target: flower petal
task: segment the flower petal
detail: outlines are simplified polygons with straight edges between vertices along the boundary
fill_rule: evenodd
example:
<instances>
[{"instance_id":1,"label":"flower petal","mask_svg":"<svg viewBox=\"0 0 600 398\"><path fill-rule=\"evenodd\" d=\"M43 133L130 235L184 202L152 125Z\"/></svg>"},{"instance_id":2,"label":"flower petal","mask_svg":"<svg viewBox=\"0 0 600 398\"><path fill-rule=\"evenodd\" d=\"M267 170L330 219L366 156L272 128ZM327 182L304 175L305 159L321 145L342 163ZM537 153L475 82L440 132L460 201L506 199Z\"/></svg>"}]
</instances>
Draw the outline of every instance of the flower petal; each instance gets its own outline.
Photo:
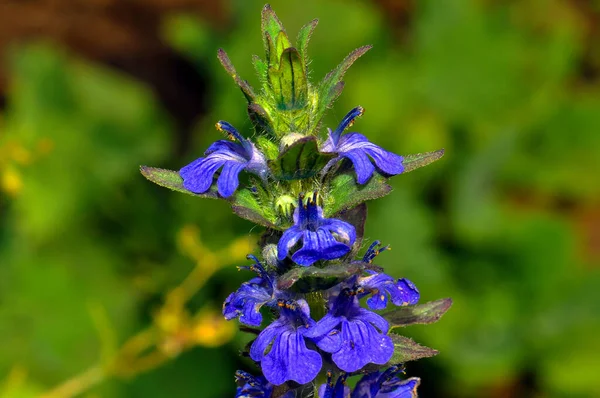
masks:
<instances>
[{"instance_id":1,"label":"flower petal","mask_svg":"<svg viewBox=\"0 0 600 398\"><path fill-rule=\"evenodd\" d=\"M303 232L298 226L294 225L285 231L278 243L277 250L278 248L278 258L280 261L286 258L290 249L298 242L303 235Z\"/></svg>"},{"instance_id":2,"label":"flower petal","mask_svg":"<svg viewBox=\"0 0 600 398\"><path fill-rule=\"evenodd\" d=\"M377 397L386 398L417 398L417 388L420 384L420 379L416 377L413 377L395 384L392 388L385 386L381 390Z\"/></svg>"},{"instance_id":3,"label":"flower petal","mask_svg":"<svg viewBox=\"0 0 600 398\"><path fill-rule=\"evenodd\" d=\"M362 185L366 183L372 175L376 168L372 165L371 161L365 152L361 150L352 150L348 152L340 152L340 156L348 158L353 164L357 175L357 182Z\"/></svg>"},{"instance_id":4,"label":"flower petal","mask_svg":"<svg viewBox=\"0 0 600 398\"><path fill-rule=\"evenodd\" d=\"M274 385L280 385L290 380L295 381L300 384L305 384L310 382L314 379L321 369L322 361L321 356L316 352L307 348L302 334L297 331L292 331L288 330L278 335L270 351L261 361L261 367L264 375L267 380Z\"/></svg>"},{"instance_id":5,"label":"flower petal","mask_svg":"<svg viewBox=\"0 0 600 398\"><path fill-rule=\"evenodd\" d=\"M337 242L329 231L319 228L316 232L308 231L308 230L304 232L304 244L302 248L295 252L292 256L293 261L300 265L309 266L315 262L322 259L329 260L341 257L349 252L350 247L345 244Z\"/></svg>"},{"instance_id":6,"label":"flower petal","mask_svg":"<svg viewBox=\"0 0 600 398\"><path fill-rule=\"evenodd\" d=\"M180 169L179 173L183 180L183 187L188 190L194 193L203 193L209 190L213 182L213 177L217 170L226 162L222 159L208 156L210 157L200 158L187 165Z\"/></svg>"},{"instance_id":7,"label":"flower petal","mask_svg":"<svg viewBox=\"0 0 600 398\"><path fill-rule=\"evenodd\" d=\"M328 219L325 219L322 221L321 228L323 228L338 235L341 240L351 246L353 245L356 239L356 231L354 226L344 221L337 219L332 218Z\"/></svg>"},{"instance_id":8,"label":"flower petal","mask_svg":"<svg viewBox=\"0 0 600 398\"><path fill-rule=\"evenodd\" d=\"M217 182L218 191L221 196L226 198L230 196L234 193L237 188L239 184L239 174L246 166L247 162L241 163L234 161L230 161L225 163L222 170Z\"/></svg>"},{"instance_id":9,"label":"flower petal","mask_svg":"<svg viewBox=\"0 0 600 398\"><path fill-rule=\"evenodd\" d=\"M356 309L356 314L352 315L356 318L359 318L363 321L368 322L377 328L382 333L387 333L389 329L389 323L380 315L366 309L360 307Z\"/></svg>"},{"instance_id":10,"label":"flower petal","mask_svg":"<svg viewBox=\"0 0 600 398\"><path fill-rule=\"evenodd\" d=\"M419 301L420 297L419 291L415 285L409 280L405 278L402 278L397 281L393 288L389 289L394 289L399 292L397 298L392 295L392 300L395 305L411 305L415 304Z\"/></svg>"},{"instance_id":11,"label":"flower petal","mask_svg":"<svg viewBox=\"0 0 600 398\"><path fill-rule=\"evenodd\" d=\"M382 365L388 362L392 357L394 350L394 346L390 337L379 333L370 323L356 319L352 321L347 321L342 323L342 345L339 351L333 353L332 358L338 367L347 372L353 372L358 370L369 363L373 363Z\"/></svg>"},{"instance_id":12,"label":"flower petal","mask_svg":"<svg viewBox=\"0 0 600 398\"><path fill-rule=\"evenodd\" d=\"M279 320L277 320L268 326L258 335L256 339L253 343L250 349L250 357L255 361L261 361L265 355L264 353L273 340L276 336L280 335L287 330L287 326Z\"/></svg>"},{"instance_id":13,"label":"flower petal","mask_svg":"<svg viewBox=\"0 0 600 398\"><path fill-rule=\"evenodd\" d=\"M366 153L371 156L376 166L382 171L387 174L391 175L395 175L400 174L404 171L403 158L402 156L387 151L377 146L373 145L374 146L366 150Z\"/></svg>"}]
</instances>

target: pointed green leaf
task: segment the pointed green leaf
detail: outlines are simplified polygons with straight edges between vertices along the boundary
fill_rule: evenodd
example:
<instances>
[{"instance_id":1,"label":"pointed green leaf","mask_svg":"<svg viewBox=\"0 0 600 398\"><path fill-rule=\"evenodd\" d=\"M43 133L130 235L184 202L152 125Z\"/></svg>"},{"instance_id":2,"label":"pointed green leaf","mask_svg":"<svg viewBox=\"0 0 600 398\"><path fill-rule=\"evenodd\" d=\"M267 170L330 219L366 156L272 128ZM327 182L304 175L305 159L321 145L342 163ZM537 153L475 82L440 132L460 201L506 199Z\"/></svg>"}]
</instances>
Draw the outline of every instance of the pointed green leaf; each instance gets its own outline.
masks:
<instances>
[{"instance_id":1,"label":"pointed green leaf","mask_svg":"<svg viewBox=\"0 0 600 398\"><path fill-rule=\"evenodd\" d=\"M414 170L428 165L436 161L441 158L444 154L444 148L437 151L408 155L404 156L403 164L404 166L404 173L406 173Z\"/></svg>"},{"instance_id":2,"label":"pointed green leaf","mask_svg":"<svg viewBox=\"0 0 600 398\"><path fill-rule=\"evenodd\" d=\"M391 328L398 327L402 327L414 324L429 324L437 322L448 310L452 306L452 301L450 298L446 298L422 304L403 307L397 307L390 311L381 314L390 324Z\"/></svg>"},{"instance_id":3,"label":"pointed green leaf","mask_svg":"<svg viewBox=\"0 0 600 398\"><path fill-rule=\"evenodd\" d=\"M142 175L150 181L156 184L170 189L179 192L194 196L206 198L219 198L217 192L212 190L202 194L196 194L187 190L183 186L183 180L177 171L170 170L145 166L140 166L140 171Z\"/></svg>"},{"instance_id":4,"label":"pointed green leaf","mask_svg":"<svg viewBox=\"0 0 600 398\"><path fill-rule=\"evenodd\" d=\"M274 175L281 179L287 180L307 178L316 175L333 155L320 153L318 149L317 138L313 136L307 136L298 139L286 148L275 161L271 162L270 167Z\"/></svg>"},{"instance_id":5,"label":"pointed green leaf","mask_svg":"<svg viewBox=\"0 0 600 398\"><path fill-rule=\"evenodd\" d=\"M394 345L394 353L388 364L389 365L404 363L406 362L434 356L438 354L438 351L428 347L423 346L415 342L410 338L391 333L390 336Z\"/></svg>"},{"instance_id":6,"label":"pointed green leaf","mask_svg":"<svg viewBox=\"0 0 600 398\"><path fill-rule=\"evenodd\" d=\"M264 136L259 136L255 139L258 147L268 160L274 160L279 156L279 151L275 143L270 139Z\"/></svg>"},{"instance_id":7,"label":"pointed green leaf","mask_svg":"<svg viewBox=\"0 0 600 398\"><path fill-rule=\"evenodd\" d=\"M274 227L275 221L276 221L275 214L269 206L265 206L261 204L254 193L248 189L238 189L230 200L232 204L232 208L235 214L245 219L266 227Z\"/></svg>"},{"instance_id":8,"label":"pointed green leaf","mask_svg":"<svg viewBox=\"0 0 600 398\"><path fill-rule=\"evenodd\" d=\"M318 23L318 19L315 19L305 25L300 29L297 39L297 47L299 51L301 57L304 62L304 65L306 68L307 52L308 43Z\"/></svg>"},{"instance_id":9,"label":"pointed green leaf","mask_svg":"<svg viewBox=\"0 0 600 398\"><path fill-rule=\"evenodd\" d=\"M370 180L366 184L361 185L356 182L355 172L351 171L350 172L339 174L331 181L329 192L324 209L325 216L330 216L343 210L351 208L366 201L376 199L384 196L391 192L391 187L386 183L386 179L378 173L374 173Z\"/></svg>"},{"instance_id":10,"label":"pointed green leaf","mask_svg":"<svg viewBox=\"0 0 600 398\"><path fill-rule=\"evenodd\" d=\"M227 54L223 49L218 49L218 58L224 68L232 77L236 83L240 88L249 102L254 101L255 96L254 92L252 88L247 81L240 78L236 71Z\"/></svg>"},{"instance_id":11,"label":"pointed green leaf","mask_svg":"<svg viewBox=\"0 0 600 398\"><path fill-rule=\"evenodd\" d=\"M339 95L343 87L339 83L341 82L344 75L351 65L359 58L373 47L368 45L359 48L350 53L337 67L325 76L319 86L319 104L317 112L317 120L319 120L326 110L331 106L333 102Z\"/></svg>"},{"instance_id":12,"label":"pointed green leaf","mask_svg":"<svg viewBox=\"0 0 600 398\"><path fill-rule=\"evenodd\" d=\"M298 51L294 47L286 49L282 52L278 69L269 68L268 76L271 89L277 101L278 108L284 110L300 109L306 104L308 93L308 88L305 70Z\"/></svg>"},{"instance_id":13,"label":"pointed green leaf","mask_svg":"<svg viewBox=\"0 0 600 398\"><path fill-rule=\"evenodd\" d=\"M273 136L275 135L273 124L273 122L268 112L260 105L255 103L251 103L248 107L248 114L251 121L256 131L260 135L267 134Z\"/></svg>"},{"instance_id":14,"label":"pointed green leaf","mask_svg":"<svg viewBox=\"0 0 600 398\"><path fill-rule=\"evenodd\" d=\"M275 13L268 3L262 10L261 27L266 55L266 58L270 66L277 65L277 60L279 60L281 53L284 49L291 47L291 43L288 38L285 29Z\"/></svg>"},{"instance_id":15,"label":"pointed green leaf","mask_svg":"<svg viewBox=\"0 0 600 398\"><path fill-rule=\"evenodd\" d=\"M263 60L259 57L255 55L253 55L252 59L254 68L257 75L261 83L263 83L267 81L268 64Z\"/></svg>"}]
</instances>

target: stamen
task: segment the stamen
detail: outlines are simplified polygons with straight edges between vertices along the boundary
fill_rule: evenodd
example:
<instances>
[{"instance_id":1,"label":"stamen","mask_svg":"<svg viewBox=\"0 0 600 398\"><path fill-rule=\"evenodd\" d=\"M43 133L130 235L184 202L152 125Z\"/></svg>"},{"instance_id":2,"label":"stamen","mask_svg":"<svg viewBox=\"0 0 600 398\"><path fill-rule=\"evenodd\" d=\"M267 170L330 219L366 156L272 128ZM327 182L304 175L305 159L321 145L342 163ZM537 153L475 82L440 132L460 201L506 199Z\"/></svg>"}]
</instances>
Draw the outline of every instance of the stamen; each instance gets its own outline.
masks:
<instances>
[{"instance_id":1,"label":"stamen","mask_svg":"<svg viewBox=\"0 0 600 398\"><path fill-rule=\"evenodd\" d=\"M244 137L242 137L240 133L229 123L225 121L220 121L216 123L216 129L227 134L227 138L233 141L237 139L240 143L244 143L246 141Z\"/></svg>"},{"instance_id":2,"label":"stamen","mask_svg":"<svg viewBox=\"0 0 600 398\"><path fill-rule=\"evenodd\" d=\"M369 247L363 257L363 262L370 263L368 264L372 263L373 259L378 256L381 252L388 250L392 250L391 249L389 245L381 247L380 248L381 242L376 240Z\"/></svg>"},{"instance_id":3,"label":"stamen","mask_svg":"<svg viewBox=\"0 0 600 398\"><path fill-rule=\"evenodd\" d=\"M364 109L360 106L353 108L350 112L349 111L346 115L342 120L336 129L331 135L336 145L343 132L354 124L355 120L359 117L364 113Z\"/></svg>"}]
</instances>

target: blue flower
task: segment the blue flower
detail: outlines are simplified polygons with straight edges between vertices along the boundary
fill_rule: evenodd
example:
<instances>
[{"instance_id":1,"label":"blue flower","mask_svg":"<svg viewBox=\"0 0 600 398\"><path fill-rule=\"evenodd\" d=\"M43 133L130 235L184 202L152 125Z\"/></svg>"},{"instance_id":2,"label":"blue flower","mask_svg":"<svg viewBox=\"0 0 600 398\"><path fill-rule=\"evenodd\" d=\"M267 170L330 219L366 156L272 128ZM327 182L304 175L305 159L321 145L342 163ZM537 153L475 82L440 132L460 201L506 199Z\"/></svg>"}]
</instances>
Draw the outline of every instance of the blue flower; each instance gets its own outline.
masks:
<instances>
[{"instance_id":1,"label":"blue flower","mask_svg":"<svg viewBox=\"0 0 600 398\"><path fill-rule=\"evenodd\" d=\"M319 391L319 397L324 398L416 398L418 394L416 390L420 383L420 378L412 378L404 380L399 379L396 375L401 371L399 366L392 366L384 372L377 371L363 376L351 394L349 389L345 384L347 374L340 375L335 385L332 381L332 376L329 371L328 376L327 383L320 386Z\"/></svg>"},{"instance_id":2,"label":"blue flower","mask_svg":"<svg viewBox=\"0 0 600 398\"><path fill-rule=\"evenodd\" d=\"M270 398L271 396L273 386L264 379L264 377L256 377L238 369L235 374L235 378L238 385L236 392L235 398Z\"/></svg>"},{"instance_id":3,"label":"blue flower","mask_svg":"<svg viewBox=\"0 0 600 398\"><path fill-rule=\"evenodd\" d=\"M341 289L338 295L331 300L329 312L305 335L314 339L318 347L324 351L332 354L332 359L341 370L348 372L355 372L370 363L382 365L387 363L392 357L394 350L394 346L390 337L386 335L389 328L387 321L379 315L360 307L357 296L363 289L354 287Z\"/></svg>"},{"instance_id":4,"label":"blue flower","mask_svg":"<svg viewBox=\"0 0 600 398\"><path fill-rule=\"evenodd\" d=\"M327 376L327 384L322 384L319 388L319 398L347 398L350 393L350 388L346 384L347 375L343 374L339 376L337 381L334 386L332 379L332 373L328 371Z\"/></svg>"},{"instance_id":5,"label":"blue flower","mask_svg":"<svg viewBox=\"0 0 600 398\"><path fill-rule=\"evenodd\" d=\"M357 384L350 398L417 398L417 388L420 383L420 379L415 377L404 380L402 380L396 376L400 371L400 366L393 366L383 372L374 372L364 376Z\"/></svg>"},{"instance_id":6,"label":"blue flower","mask_svg":"<svg viewBox=\"0 0 600 398\"><path fill-rule=\"evenodd\" d=\"M226 319L229 320L239 317L240 322L250 326L260 326L262 319L260 308L264 305L270 303L274 303L274 278L266 272L256 257L250 254L247 258L255 260L255 264L250 267L239 267L242 268L248 268L258 273L259 276L254 278L247 282L244 282L238 290L228 296L223 305L223 314Z\"/></svg>"},{"instance_id":7,"label":"blue flower","mask_svg":"<svg viewBox=\"0 0 600 398\"><path fill-rule=\"evenodd\" d=\"M374 310L382 310L386 308L389 295L394 305L399 306L403 306L416 304L420 297L420 293L414 284L407 279L403 278L396 280L392 277L383 273L376 273L372 271L368 271L371 275L358 278L358 285L364 289L371 296L367 301L367 305Z\"/></svg>"},{"instance_id":8,"label":"blue flower","mask_svg":"<svg viewBox=\"0 0 600 398\"><path fill-rule=\"evenodd\" d=\"M213 178L216 172L221 169L217 182L218 193L223 197L227 198L233 194L239 185L239 174L242 170L246 170L257 175L263 179L267 176L268 168L264 156L250 141L241 136L237 130L227 122L219 121L216 125L219 130L227 133L231 139L237 139L239 143L222 140L217 141L210 146L205 153L206 157L202 157L183 167L179 173L183 180L183 187L194 193L206 193L213 184Z\"/></svg>"},{"instance_id":9,"label":"blue flower","mask_svg":"<svg viewBox=\"0 0 600 398\"><path fill-rule=\"evenodd\" d=\"M300 384L310 383L317 375L321 369L322 361L321 355L315 351L307 348L305 340L305 335L315 323L310 317L308 305L304 299L296 301L289 301L279 300L278 305L280 309L280 317L261 332L253 343L250 349L250 357L255 361L259 361L266 380L275 385L281 385L287 381L292 380Z\"/></svg>"},{"instance_id":10,"label":"blue flower","mask_svg":"<svg viewBox=\"0 0 600 398\"><path fill-rule=\"evenodd\" d=\"M367 305L374 310L383 310L387 307L388 296L390 297L394 305L401 306L412 305L417 303L420 297L420 293L414 284L409 280L404 278L396 280L392 277L383 273L378 273L371 270L367 270L368 276L364 276L355 278L351 282L362 288L363 292L359 294L359 298L369 295L372 295L367 301ZM363 257L362 262L371 264L373 259L382 252L390 249L389 246L380 247L381 243L375 240L368 248Z\"/></svg>"},{"instance_id":11,"label":"blue flower","mask_svg":"<svg viewBox=\"0 0 600 398\"><path fill-rule=\"evenodd\" d=\"M284 232L278 243L278 260L284 260L291 248L301 239L304 245L291 256L292 260L299 265L308 266L319 260L332 260L343 256L348 253L356 238L355 228L349 223L333 218L328 219L323 217L323 211L321 207L317 206L316 201L312 198L305 206L301 195L298 206L293 214L294 225Z\"/></svg>"},{"instance_id":12,"label":"blue flower","mask_svg":"<svg viewBox=\"0 0 600 398\"><path fill-rule=\"evenodd\" d=\"M375 166L384 173L390 175L396 175L404 172L403 157L387 151L369 141L364 135L357 133L350 133L342 136L345 129L352 125L354 121L357 117L362 115L364 111L362 107L356 107L349 112L344 118L335 131L328 130L328 137L321 148L321 152L326 153L334 153L339 156L329 161L322 171L323 174L336 163L343 158L347 158L353 163L357 176L357 180L359 184L363 184L367 182L375 170Z\"/></svg>"}]
</instances>

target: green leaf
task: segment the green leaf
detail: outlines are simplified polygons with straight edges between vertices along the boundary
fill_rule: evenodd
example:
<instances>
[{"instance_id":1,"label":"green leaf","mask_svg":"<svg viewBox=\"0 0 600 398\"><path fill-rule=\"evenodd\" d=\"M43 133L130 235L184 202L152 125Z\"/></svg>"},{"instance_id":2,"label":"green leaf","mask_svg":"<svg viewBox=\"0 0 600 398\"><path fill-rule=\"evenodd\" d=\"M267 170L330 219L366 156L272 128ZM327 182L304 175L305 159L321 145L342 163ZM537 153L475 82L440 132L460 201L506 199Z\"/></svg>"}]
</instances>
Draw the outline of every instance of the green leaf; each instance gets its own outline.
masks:
<instances>
[{"instance_id":1,"label":"green leaf","mask_svg":"<svg viewBox=\"0 0 600 398\"><path fill-rule=\"evenodd\" d=\"M263 35L263 40L266 54L266 58L270 66L278 65L278 61L284 49L291 47L291 43L282 24L275 13L271 8L269 4L264 6L262 11L261 26L261 31Z\"/></svg>"},{"instance_id":2,"label":"green leaf","mask_svg":"<svg viewBox=\"0 0 600 398\"><path fill-rule=\"evenodd\" d=\"M318 23L318 19L315 19L305 25L300 29L297 39L297 47L299 51L301 58L304 62L304 65L306 68L307 52L308 43Z\"/></svg>"},{"instance_id":3,"label":"green leaf","mask_svg":"<svg viewBox=\"0 0 600 398\"><path fill-rule=\"evenodd\" d=\"M237 73L227 54L223 49L219 49L217 57L226 71L230 74L236 83L240 88L249 102L254 101L255 97L254 91L247 81L241 79Z\"/></svg>"},{"instance_id":4,"label":"green leaf","mask_svg":"<svg viewBox=\"0 0 600 398\"><path fill-rule=\"evenodd\" d=\"M411 339L407 337L391 333L390 336L394 345L394 353L387 365L392 365L434 356L440 352L431 348L420 345Z\"/></svg>"},{"instance_id":5,"label":"green leaf","mask_svg":"<svg viewBox=\"0 0 600 398\"><path fill-rule=\"evenodd\" d=\"M276 144L270 139L264 136L257 136L256 141L257 145L261 151L266 157L269 160L273 160L277 158L279 154L279 150Z\"/></svg>"},{"instance_id":6,"label":"green leaf","mask_svg":"<svg viewBox=\"0 0 600 398\"><path fill-rule=\"evenodd\" d=\"M258 134L268 134L274 136L275 134L273 126L273 122L268 112L260 105L255 103L251 103L248 107L248 114L251 121L255 129Z\"/></svg>"},{"instance_id":7,"label":"green leaf","mask_svg":"<svg viewBox=\"0 0 600 398\"><path fill-rule=\"evenodd\" d=\"M371 264L360 262L347 263L330 265L324 268L319 268L315 266L305 267L298 267L291 270L281 276L277 279L277 288L283 290L288 289L301 280L311 278L312 280L304 284L312 289L316 284L320 287L327 286L332 286L349 277L360 273L367 269L371 269L375 266Z\"/></svg>"},{"instance_id":8,"label":"green leaf","mask_svg":"<svg viewBox=\"0 0 600 398\"><path fill-rule=\"evenodd\" d=\"M206 198L211 198L215 199L219 197L216 191L211 191L201 194L196 194L188 190L183 187L183 180L177 171L170 170L145 166L140 166L140 170L143 176L156 184L170 189L179 192L194 196Z\"/></svg>"},{"instance_id":9,"label":"green leaf","mask_svg":"<svg viewBox=\"0 0 600 398\"><path fill-rule=\"evenodd\" d=\"M274 175L281 179L288 180L308 178L318 173L323 167L334 155L319 152L318 147L317 138L313 136L306 136L296 140L283 151L277 159L269 164Z\"/></svg>"},{"instance_id":10,"label":"green leaf","mask_svg":"<svg viewBox=\"0 0 600 398\"><path fill-rule=\"evenodd\" d=\"M308 85L303 63L297 49L290 47L282 51L279 64L277 69L269 68L268 77L271 88L277 102L277 108L284 110L300 109L306 104L308 93Z\"/></svg>"},{"instance_id":11,"label":"green leaf","mask_svg":"<svg viewBox=\"0 0 600 398\"><path fill-rule=\"evenodd\" d=\"M406 173L414 170L428 165L440 159L444 154L444 149L440 149L440 150L432 152L421 153L417 154L407 155L403 157L404 173Z\"/></svg>"},{"instance_id":12,"label":"green leaf","mask_svg":"<svg viewBox=\"0 0 600 398\"><path fill-rule=\"evenodd\" d=\"M318 121L326 111L340 94L343 88L342 78L351 65L359 58L372 48L371 44L359 48L350 53L336 68L327 74L320 84L318 89L319 93L319 103L316 115Z\"/></svg>"},{"instance_id":13,"label":"green leaf","mask_svg":"<svg viewBox=\"0 0 600 398\"><path fill-rule=\"evenodd\" d=\"M429 324L437 322L448 310L452 304L452 299L446 298L422 304L403 307L397 307L390 311L381 314L390 324L391 328L398 327L402 327L414 324Z\"/></svg>"},{"instance_id":14,"label":"green leaf","mask_svg":"<svg viewBox=\"0 0 600 398\"><path fill-rule=\"evenodd\" d=\"M266 82L267 78L268 66L268 64L258 56L254 55L253 55L252 59L254 68L257 75L259 79L262 83Z\"/></svg>"},{"instance_id":15,"label":"green leaf","mask_svg":"<svg viewBox=\"0 0 600 398\"><path fill-rule=\"evenodd\" d=\"M353 207L366 201L376 199L384 196L391 192L392 188L386 183L386 179L378 173L374 173L370 180L366 184L361 185L356 182L356 177L354 172L348 172L336 176L331 183L324 210L325 216L329 216L339 212Z\"/></svg>"},{"instance_id":16,"label":"green leaf","mask_svg":"<svg viewBox=\"0 0 600 398\"><path fill-rule=\"evenodd\" d=\"M275 227L275 215L271 208L260 203L254 193L249 189L238 189L230 200L232 204L232 208L235 214L245 219L266 227Z\"/></svg>"}]
</instances>

